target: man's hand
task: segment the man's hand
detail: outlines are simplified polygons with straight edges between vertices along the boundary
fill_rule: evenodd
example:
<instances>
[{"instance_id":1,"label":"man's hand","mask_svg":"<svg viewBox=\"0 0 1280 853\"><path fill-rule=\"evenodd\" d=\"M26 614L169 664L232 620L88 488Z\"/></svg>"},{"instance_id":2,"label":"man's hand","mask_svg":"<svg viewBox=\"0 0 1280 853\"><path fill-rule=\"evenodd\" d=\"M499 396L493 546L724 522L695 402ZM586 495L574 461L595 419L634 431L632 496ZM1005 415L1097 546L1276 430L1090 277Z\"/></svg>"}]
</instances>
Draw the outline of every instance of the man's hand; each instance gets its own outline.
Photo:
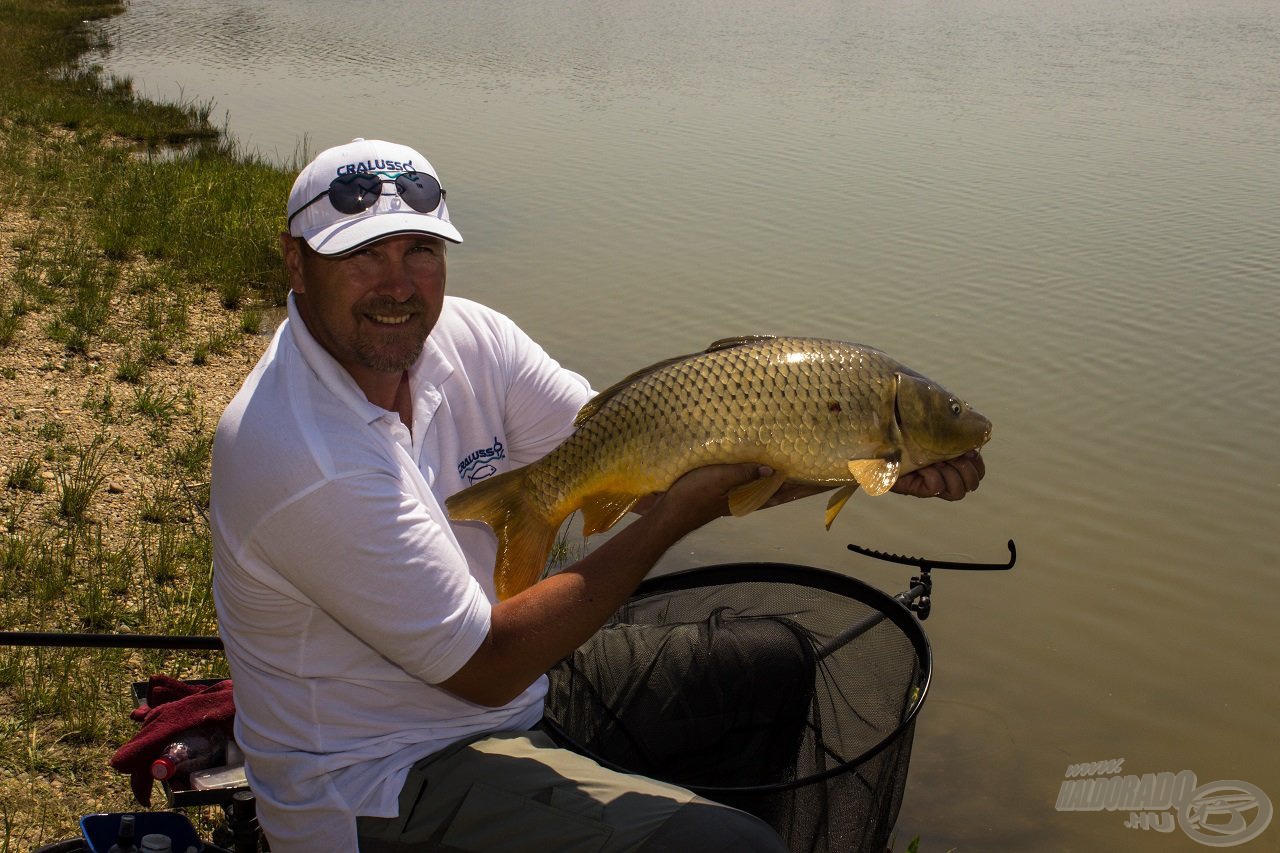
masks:
<instances>
[{"instance_id":1,"label":"man's hand","mask_svg":"<svg viewBox=\"0 0 1280 853\"><path fill-rule=\"evenodd\" d=\"M893 487L892 491L917 497L939 497L948 501L960 500L968 493L977 489L985 473L985 464L978 451L970 451L960 456L908 473L899 478Z\"/></svg>"},{"instance_id":2,"label":"man's hand","mask_svg":"<svg viewBox=\"0 0 1280 853\"><path fill-rule=\"evenodd\" d=\"M720 492L723 496L736 485L743 485L753 479L771 474L772 470L764 466L746 463L716 464L693 469L687 472L671 485L671 489L676 489L676 484L683 480L689 480L680 489L696 491L709 486L713 493ZM632 506L630 511L643 516L668 494L669 490L645 495ZM730 514L726 498L718 512L718 516L726 516ZM775 497L765 506L771 506L781 502ZM725 482L729 483L725 489L719 489ZM791 487L784 485L783 491ZM729 480L723 481L726 476Z\"/></svg>"},{"instance_id":3,"label":"man's hand","mask_svg":"<svg viewBox=\"0 0 1280 853\"><path fill-rule=\"evenodd\" d=\"M685 473L665 492L657 494L653 507L664 504L681 507L678 511L693 523L691 530L701 526L718 517L729 515L728 493L737 487L773 474L773 470L765 466L749 463L718 464L697 468Z\"/></svg>"}]
</instances>

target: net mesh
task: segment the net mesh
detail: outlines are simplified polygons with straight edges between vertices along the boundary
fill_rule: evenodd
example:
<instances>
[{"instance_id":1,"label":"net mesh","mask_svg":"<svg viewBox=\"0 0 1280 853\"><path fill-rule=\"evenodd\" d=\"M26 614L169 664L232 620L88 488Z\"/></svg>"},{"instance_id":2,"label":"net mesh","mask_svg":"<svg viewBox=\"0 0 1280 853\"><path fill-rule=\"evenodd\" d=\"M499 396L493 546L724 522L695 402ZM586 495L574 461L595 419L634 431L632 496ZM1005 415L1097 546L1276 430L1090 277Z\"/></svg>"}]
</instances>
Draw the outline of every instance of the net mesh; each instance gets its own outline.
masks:
<instances>
[{"instance_id":1,"label":"net mesh","mask_svg":"<svg viewBox=\"0 0 1280 853\"><path fill-rule=\"evenodd\" d=\"M884 851L901 803L917 711L927 687L930 665L929 647L917 622L896 601L857 580L807 567L755 563L711 567L649 580L592 640L553 669L547 704L547 726L567 745L615 768L683 785L706 797L752 812L773 825L793 851Z\"/></svg>"}]
</instances>

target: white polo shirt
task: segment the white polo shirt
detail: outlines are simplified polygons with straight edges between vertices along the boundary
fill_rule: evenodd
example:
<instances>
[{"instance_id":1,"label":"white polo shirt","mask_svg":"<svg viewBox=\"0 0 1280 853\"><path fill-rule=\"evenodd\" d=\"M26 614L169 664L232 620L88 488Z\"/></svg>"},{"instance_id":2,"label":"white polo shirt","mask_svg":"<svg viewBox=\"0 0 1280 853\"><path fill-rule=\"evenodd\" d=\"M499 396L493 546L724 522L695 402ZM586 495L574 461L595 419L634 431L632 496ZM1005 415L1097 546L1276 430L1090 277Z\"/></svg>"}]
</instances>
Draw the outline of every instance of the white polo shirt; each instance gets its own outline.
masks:
<instances>
[{"instance_id":1,"label":"white polo shirt","mask_svg":"<svg viewBox=\"0 0 1280 853\"><path fill-rule=\"evenodd\" d=\"M572 419L591 393L585 379L562 368L506 317L471 301L447 296L441 316L410 376L413 405L412 433L394 413L370 403L351 377L309 334L290 297L288 318L220 420L214 444L211 507L214 559L213 589L221 633L235 686L237 739L244 750L261 821L276 852L357 849L355 816L395 817L402 783L412 763L462 737L483 731L532 727L540 718L547 683L542 678L506 707L495 709L472 704L433 686L456 672L476 650L489 630L496 540L485 524L448 522L443 502L471 482L534 461L549 452L572 431Z\"/></svg>"}]
</instances>

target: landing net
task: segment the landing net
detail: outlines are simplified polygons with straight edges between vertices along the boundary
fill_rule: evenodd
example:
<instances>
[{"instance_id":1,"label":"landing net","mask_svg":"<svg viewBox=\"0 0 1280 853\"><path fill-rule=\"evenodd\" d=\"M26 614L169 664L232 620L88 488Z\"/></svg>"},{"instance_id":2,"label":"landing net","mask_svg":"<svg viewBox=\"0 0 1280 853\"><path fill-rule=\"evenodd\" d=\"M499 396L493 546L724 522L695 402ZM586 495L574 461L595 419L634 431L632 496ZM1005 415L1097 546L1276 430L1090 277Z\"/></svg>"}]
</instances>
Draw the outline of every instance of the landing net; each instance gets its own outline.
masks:
<instances>
[{"instance_id":1,"label":"landing net","mask_svg":"<svg viewBox=\"0 0 1280 853\"><path fill-rule=\"evenodd\" d=\"M547 705L548 728L565 744L609 766L682 785L706 797L752 812L773 825L793 851L861 851L883 853L890 838L905 786L916 717L928 688L932 657L923 630L907 609L889 596L855 579L803 566L763 563L719 565L652 579L588 643L553 669Z\"/></svg>"}]
</instances>

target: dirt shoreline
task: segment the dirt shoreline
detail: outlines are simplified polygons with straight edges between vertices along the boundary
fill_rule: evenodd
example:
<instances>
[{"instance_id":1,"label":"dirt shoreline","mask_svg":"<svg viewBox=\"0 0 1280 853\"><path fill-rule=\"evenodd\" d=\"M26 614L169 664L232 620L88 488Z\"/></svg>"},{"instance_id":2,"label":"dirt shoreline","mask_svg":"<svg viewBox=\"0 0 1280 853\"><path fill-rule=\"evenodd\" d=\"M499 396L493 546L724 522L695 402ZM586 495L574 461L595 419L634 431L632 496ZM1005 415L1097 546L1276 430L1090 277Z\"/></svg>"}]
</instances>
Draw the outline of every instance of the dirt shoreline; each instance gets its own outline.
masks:
<instances>
[{"instance_id":1,"label":"dirt shoreline","mask_svg":"<svg viewBox=\"0 0 1280 853\"><path fill-rule=\"evenodd\" d=\"M68 354L63 346L49 339L43 330L57 312L54 305L26 313L12 343L0 349L0 397L5 403L0 423L5 439L0 445L0 481L24 459L44 456L51 435L62 435L64 441L88 441L96 435L119 444L121 452L108 459L106 481L91 505L91 516L109 542L123 542L147 488L154 486L158 473L145 470L156 443L147 435L152 423L127 411L138 386L115 379L112 372L129 344L100 339L84 354ZM270 339L264 335L241 335L231 351L209 355L204 364L194 365L188 352L175 352L147 369L146 386L174 400L174 433L211 430ZM14 269L15 241L32 238L39 225L20 211L7 211L0 220L0 282L10 282ZM205 291L200 301L188 306L189 339L197 340L221 330L237 316L220 305L217 292ZM56 496L52 487L31 496L19 530L46 522ZM115 398L115 414L105 419L87 403L109 392ZM136 300L125 296L113 300L112 313L125 316L137 309ZM39 475L49 483L55 478L54 460L43 459Z\"/></svg>"}]
</instances>

